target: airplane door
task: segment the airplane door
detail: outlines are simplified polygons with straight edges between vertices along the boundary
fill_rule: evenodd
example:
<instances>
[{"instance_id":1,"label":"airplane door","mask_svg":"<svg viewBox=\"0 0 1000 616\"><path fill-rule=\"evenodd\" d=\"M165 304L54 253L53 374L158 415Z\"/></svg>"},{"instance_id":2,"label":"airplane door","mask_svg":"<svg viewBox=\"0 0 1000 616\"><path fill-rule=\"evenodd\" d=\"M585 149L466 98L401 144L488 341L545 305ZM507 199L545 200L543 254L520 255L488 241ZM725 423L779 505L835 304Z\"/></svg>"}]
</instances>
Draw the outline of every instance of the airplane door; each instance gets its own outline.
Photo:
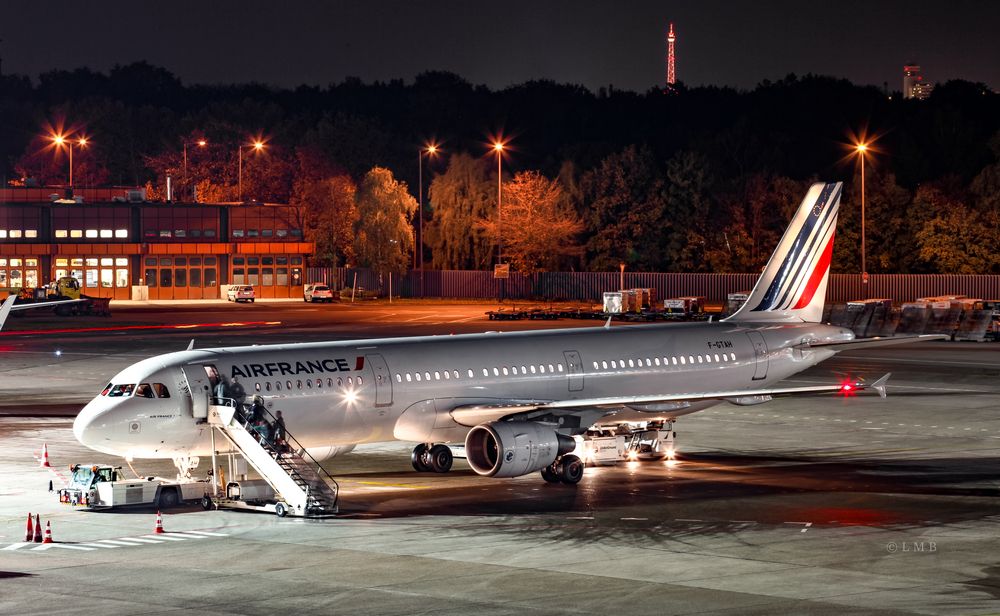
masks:
<instances>
[{"instance_id":1,"label":"airplane door","mask_svg":"<svg viewBox=\"0 0 1000 616\"><path fill-rule=\"evenodd\" d=\"M568 387L569 391L582 391L584 388L584 375L582 362L578 351L564 351L564 356L567 364L568 378Z\"/></svg>"},{"instance_id":2,"label":"airplane door","mask_svg":"<svg viewBox=\"0 0 1000 616\"><path fill-rule=\"evenodd\" d=\"M768 363L767 346L761 333L755 330L747 331L747 335L751 342L754 350L755 364L755 370L753 380L763 380L767 377Z\"/></svg>"},{"instance_id":3,"label":"airplane door","mask_svg":"<svg viewBox=\"0 0 1000 616\"><path fill-rule=\"evenodd\" d=\"M366 359L374 374L374 379L376 395L375 406L387 406L391 405L393 400L392 383L388 367L384 358L379 354L374 354L370 355L366 355Z\"/></svg>"},{"instance_id":4,"label":"airplane door","mask_svg":"<svg viewBox=\"0 0 1000 616\"><path fill-rule=\"evenodd\" d=\"M190 365L182 368L190 392L191 406L191 410L193 418L208 418L208 413L209 398L212 390L212 384L204 367L199 365Z\"/></svg>"}]
</instances>

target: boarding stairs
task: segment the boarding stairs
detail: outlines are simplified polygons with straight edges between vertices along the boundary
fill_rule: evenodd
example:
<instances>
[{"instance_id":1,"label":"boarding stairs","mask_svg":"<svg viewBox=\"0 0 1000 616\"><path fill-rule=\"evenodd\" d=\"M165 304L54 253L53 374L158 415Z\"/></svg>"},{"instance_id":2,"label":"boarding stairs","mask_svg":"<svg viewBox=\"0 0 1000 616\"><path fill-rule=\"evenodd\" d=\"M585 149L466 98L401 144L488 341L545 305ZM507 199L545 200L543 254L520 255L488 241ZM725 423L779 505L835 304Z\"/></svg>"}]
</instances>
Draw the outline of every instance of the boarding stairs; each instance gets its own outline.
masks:
<instances>
[{"instance_id":1,"label":"boarding stairs","mask_svg":"<svg viewBox=\"0 0 1000 616\"><path fill-rule=\"evenodd\" d=\"M234 400L216 397L208 407L208 424L221 432L246 460L275 491L278 500L287 504L289 514L307 517L321 517L337 514L338 484L300 444L286 430L283 447L259 435L249 424L248 419L237 412L240 408ZM274 419L265 408L269 421L273 426Z\"/></svg>"}]
</instances>

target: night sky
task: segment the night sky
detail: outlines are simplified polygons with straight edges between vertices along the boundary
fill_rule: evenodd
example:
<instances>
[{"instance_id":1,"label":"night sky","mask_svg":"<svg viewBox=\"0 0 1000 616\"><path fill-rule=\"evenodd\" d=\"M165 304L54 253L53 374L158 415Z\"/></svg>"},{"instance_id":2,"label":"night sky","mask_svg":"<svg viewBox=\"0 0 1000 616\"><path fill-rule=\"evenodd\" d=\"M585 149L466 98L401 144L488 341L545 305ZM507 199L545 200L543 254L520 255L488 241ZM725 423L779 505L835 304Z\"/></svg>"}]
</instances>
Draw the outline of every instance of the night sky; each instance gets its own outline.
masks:
<instances>
[{"instance_id":1,"label":"night sky","mask_svg":"<svg viewBox=\"0 0 1000 616\"><path fill-rule=\"evenodd\" d=\"M900 90L902 64L916 60L932 83L960 78L1000 88L1000 3L994 0L921 2L880 0L827 2L757 1L620 1L597 2L556 0L462 1L340 1L178 0L174 2L6 0L0 6L0 51L3 72L37 76L40 72L84 66L100 71L141 59L167 68L188 84L258 82L289 87L301 84L325 85L353 75L368 81L401 78L408 81L425 70L450 70L474 83L499 88L537 78L581 84L593 90L605 86L642 91L664 81L667 24L673 20L678 34L677 76L688 85L725 85L748 89L764 79L777 80L789 73L830 75Z\"/></svg>"}]
</instances>

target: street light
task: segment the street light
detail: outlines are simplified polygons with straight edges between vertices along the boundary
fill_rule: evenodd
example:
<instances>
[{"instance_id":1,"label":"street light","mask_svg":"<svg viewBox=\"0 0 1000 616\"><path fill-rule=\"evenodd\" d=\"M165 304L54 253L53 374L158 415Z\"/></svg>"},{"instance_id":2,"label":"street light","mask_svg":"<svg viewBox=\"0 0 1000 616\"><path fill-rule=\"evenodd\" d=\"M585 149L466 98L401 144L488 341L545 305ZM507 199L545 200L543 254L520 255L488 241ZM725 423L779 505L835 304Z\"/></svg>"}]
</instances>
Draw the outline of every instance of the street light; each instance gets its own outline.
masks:
<instances>
[{"instance_id":1,"label":"street light","mask_svg":"<svg viewBox=\"0 0 1000 616\"><path fill-rule=\"evenodd\" d=\"M424 295L424 278L423 255L424 242L422 217L423 209L422 166L424 155L431 156L437 155L438 147L435 143L430 143L418 151L418 196L419 236L417 252L419 256L415 255L415 260L420 272L420 293L422 298Z\"/></svg>"},{"instance_id":2,"label":"street light","mask_svg":"<svg viewBox=\"0 0 1000 616\"><path fill-rule=\"evenodd\" d=\"M238 200L242 203L242 170L243 152L244 148L248 149L252 149L256 152L261 152L265 146L265 145L259 138L251 144L238 146L239 159L238 170Z\"/></svg>"},{"instance_id":3,"label":"street light","mask_svg":"<svg viewBox=\"0 0 1000 616\"><path fill-rule=\"evenodd\" d=\"M73 149L74 145L83 148L87 147L89 140L84 136L79 137L75 142L61 134L56 134L50 137L54 144L59 148L66 146L69 152L69 187L73 189Z\"/></svg>"},{"instance_id":4,"label":"street light","mask_svg":"<svg viewBox=\"0 0 1000 616\"><path fill-rule=\"evenodd\" d=\"M865 154L868 149L868 144L861 142L855 145L855 150L860 157L861 171L861 261L862 283L867 285L868 277L866 266L866 247L865 224Z\"/></svg>"},{"instance_id":5,"label":"street light","mask_svg":"<svg viewBox=\"0 0 1000 616\"><path fill-rule=\"evenodd\" d=\"M498 176L497 177L497 198L498 202L497 206L498 212L498 249L497 260L498 264L502 264L502 211L501 207L502 191L502 156L505 146L504 142L498 140L493 143L493 148L496 153L497 157Z\"/></svg>"},{"instance_id":6,"label":"street light","mask_svg":"<svg viewBox=\"0 0 1000 616\"><path fill-rule=\"evenodd\" d=\"M185 186L188 186L188 168L187 147L190 145L197 145L198 147L203 148L207 146L207 140L204 139L200 139L195 142L189 142L185 141L183 144L183 175Z\"/></svg>"}]
</instances>

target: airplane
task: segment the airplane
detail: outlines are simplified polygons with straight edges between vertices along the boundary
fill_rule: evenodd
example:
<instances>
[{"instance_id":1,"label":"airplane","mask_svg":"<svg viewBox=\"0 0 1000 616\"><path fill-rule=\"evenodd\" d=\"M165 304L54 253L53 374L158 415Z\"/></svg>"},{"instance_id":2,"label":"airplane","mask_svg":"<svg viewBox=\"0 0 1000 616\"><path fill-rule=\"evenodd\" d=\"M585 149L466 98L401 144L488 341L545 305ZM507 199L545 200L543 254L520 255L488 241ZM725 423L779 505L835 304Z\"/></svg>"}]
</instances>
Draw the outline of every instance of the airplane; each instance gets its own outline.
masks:
<instances>
[{"instance_id":1,"label":"airplane","mask_svg":"<svg viewBox=\"0 0 1000 616\"><path fill-rule=\"evenodd\" d=\"M838 182L812 184L745 304L735 314L715 323L688 323L572 329L304 343L185 350L152 357L125 368L80 412L74 423L74 435L83 445L101 452L133 458L172 458L180 470L186 458L212 454L211 428L204 420L217 381L238 382L249 395L262 396L268 408L282 411L290 432L315 459L327 459L363 443L398 440L418 443L410 458L416 471L448 472L454 460L450 444L463 444L467 462L479 476L514 477L540 471L546 482L574 484L581 480L585 464L573 452L576 436L597 422L675 421L679 417L725 402L741 405L760 404L778 396L875 390L884 397L887 375L868 386L860 381L788 388L780 382L845 350L942 338L934 335L856 340L852 330L821 323L842 186Z\"/></svg>"}]
</instances>

